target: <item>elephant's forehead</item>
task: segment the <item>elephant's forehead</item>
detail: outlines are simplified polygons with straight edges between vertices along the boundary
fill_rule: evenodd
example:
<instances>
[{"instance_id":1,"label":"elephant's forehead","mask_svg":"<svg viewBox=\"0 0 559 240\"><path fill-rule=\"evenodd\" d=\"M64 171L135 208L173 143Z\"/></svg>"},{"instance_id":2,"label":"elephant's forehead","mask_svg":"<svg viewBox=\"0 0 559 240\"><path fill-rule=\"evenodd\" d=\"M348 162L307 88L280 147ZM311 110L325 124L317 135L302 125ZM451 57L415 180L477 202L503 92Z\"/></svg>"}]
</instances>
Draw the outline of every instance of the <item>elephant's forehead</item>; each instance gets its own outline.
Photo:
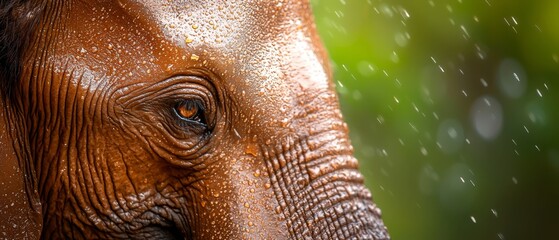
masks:
<instances>
[{"instance_id":1,"label":"elephant's forehead","mask_svg":"<svg viewBox=\"0 0 559 240\"><path fill-rule=\"evenodd\" d=\"M278 77L284 72L298 70L289 68L294 64L284 64L293 59L291 54L297 54L305 59L310 54L315 54L309 32L304 26L312 26L311 14L306 3L299 1L282 1L278 0L268 1L174 1L164 2L144 0L137 0L122 6L133 15L138 13L138 17L155 24L155 28L161 31L166 40L171 40L173 45L183 49L189 53L199 53L206 56L205 60L213 61L213 65L221 65L237 73L242 72L253 75L261 76L267 79Z\"/></svg>"},{"instance_id":2,"label":"elephant's forehead","mask_svg":"<svg viewBox=\"0 0 559 240\"><path fill-rule=\"evenodd\" d=\"M309 3L304 1L256 1L173 1L122 0L118 1L87 2L78 7L71 8L70 21L67 25L74 36L65 37L66 56L83 56L81 62L91 65L90 70L100 76L107 76L107 72L112 73L120 73L139 72L128 68L142 66L142 70L164 66L172 71L179 72L181 67L189 67L201 62L216 69L220 72L229 74L262 75L267 77L276 76L281 73L304 71L309 72L324 71L324 69L304 69L300 67L324 65L325 56L315 32ZM305 81L305 77L298 77L306 86ZM114 69L100 67L104 64ZM306 60L320 61L318 64ZM170 65L179 68L171 69ZM66 65L67 61L59 61Z\"/></svg>"},{"instance_id":3,"label":"elephant's forehead","mask_svg":"<svg viewBox=\"0 0 559 240\"><path fill-rule=\"evenodd\" d=\"M161 38L173 41L174 45L190 50L202 49L206 52L216 54L238 56L244 54L253 53L255 49L259 49L270 42L274 42L278 45L289 45L290 35L302 30L302 26L308 26L312 25L311 11L307 3L299 1L282 1L278 0L266 1L250 1L246 0L236 1L162 1L140 0L121 0L119 6L128 14L127 18L138 19L137 23L151 26L153 31L144 33Z\"/></svg>"},{"instance_id":4,"label":"elephant's forehead","mask_svg":"<svg viewBox=\"0 0 559 240\"><path fill-rule=\"evenodd\" d=\"M285 78L282 74L289 72L312 72L314 76L319 71L323 72L320 60L316 58L320 51L316 47L317 39L313 39L313 32L309 30L309 26L313 26L310 9L306 2L300 1L273 0L267 1L258 0L254 1L174 1L164 2L145 0L134 0L120 5L133 16L156 25L154 28L161 31L166 40L171 40L173 45L183 49L190 53L199 53L207 56L206 60L214 61L214 65L224 65L234 72L241 72L262 77L262 79ZM306 77L297 77L303 86L310 86ZM308 66L313 69L300 69Z\"/></svg>"}]
</instances>

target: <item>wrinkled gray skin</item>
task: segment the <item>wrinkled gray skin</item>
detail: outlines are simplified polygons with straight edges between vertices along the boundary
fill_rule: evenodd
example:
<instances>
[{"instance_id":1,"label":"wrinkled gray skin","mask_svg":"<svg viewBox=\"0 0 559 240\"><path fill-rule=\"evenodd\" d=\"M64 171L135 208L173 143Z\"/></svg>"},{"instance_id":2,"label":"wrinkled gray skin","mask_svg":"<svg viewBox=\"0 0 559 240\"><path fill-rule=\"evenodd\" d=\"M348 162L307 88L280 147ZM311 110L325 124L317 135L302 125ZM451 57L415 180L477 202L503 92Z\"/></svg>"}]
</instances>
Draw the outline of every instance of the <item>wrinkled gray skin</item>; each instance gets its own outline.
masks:
<instances>
[{"instance_id":1,"label":"wrinkled gray skin","mask_svg":"<svg viewBox=\"0 0 559 240\"><path fill-rule=\"evenodd\" d=\"M171 1L134 0L104 1L50 0L17 13L39 19L22 59L22 72L10 98L4 97L0 136L7 159L2 164L13 170L10 175L24 175L23 184L5 175L0 181L13 187L5 191L17 205L5 213L19 221L13 236L21 233L44 238L241 239L389 239L377 208L359 173L336 97L326 54L319 40L308 1ZM5 219L0 227L9 226Z\"/></svg>"}]
</instances>

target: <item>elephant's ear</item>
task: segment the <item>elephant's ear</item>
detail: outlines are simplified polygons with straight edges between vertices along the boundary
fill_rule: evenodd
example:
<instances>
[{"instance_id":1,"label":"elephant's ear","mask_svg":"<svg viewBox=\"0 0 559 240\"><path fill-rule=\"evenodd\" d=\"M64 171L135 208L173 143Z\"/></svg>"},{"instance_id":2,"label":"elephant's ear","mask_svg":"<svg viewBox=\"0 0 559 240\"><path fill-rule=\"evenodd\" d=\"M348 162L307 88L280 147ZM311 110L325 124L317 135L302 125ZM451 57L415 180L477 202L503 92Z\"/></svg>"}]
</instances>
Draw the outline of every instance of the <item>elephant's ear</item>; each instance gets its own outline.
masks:
<instances>
[{"instance_id":1,"label":"elephant's ear","mask_svg":"<svg viewBox=\"0 0 559 240\"><path fill-rule=\"evenodd\" d=\"M10 119L8 111L10 111L3 98L0 98L0 238L15 239L39 239L42 225L41 207L38 194L34 187L30 187L29 180L25 170L26 167L19 156L24 155L16 153L15 143L20 141L16 140L14 125L9 123Z\"/></svg>"}]
</instances>

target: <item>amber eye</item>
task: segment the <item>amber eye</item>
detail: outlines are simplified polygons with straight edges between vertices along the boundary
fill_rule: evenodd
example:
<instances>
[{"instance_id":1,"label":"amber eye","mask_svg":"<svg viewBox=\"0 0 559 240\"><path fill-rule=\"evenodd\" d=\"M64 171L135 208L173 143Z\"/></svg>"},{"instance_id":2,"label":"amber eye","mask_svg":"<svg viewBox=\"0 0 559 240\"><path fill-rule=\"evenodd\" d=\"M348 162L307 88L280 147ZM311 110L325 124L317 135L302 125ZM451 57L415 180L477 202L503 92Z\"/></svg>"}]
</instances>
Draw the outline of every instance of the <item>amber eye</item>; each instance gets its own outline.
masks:
<instances>
[{"instance_id":1,"label":"amber eye","mask_svg":"<svg viewBox=\"0 0 559 240\"><path fill-rule=\"evenodd\" d=\"M193 121L201 123L206 123L204 122L203 113L203 109L200 103L196 101L187 100L177 103L174 109L176 113L181 119L186 120Z\"/></svg>"}]
</instances>

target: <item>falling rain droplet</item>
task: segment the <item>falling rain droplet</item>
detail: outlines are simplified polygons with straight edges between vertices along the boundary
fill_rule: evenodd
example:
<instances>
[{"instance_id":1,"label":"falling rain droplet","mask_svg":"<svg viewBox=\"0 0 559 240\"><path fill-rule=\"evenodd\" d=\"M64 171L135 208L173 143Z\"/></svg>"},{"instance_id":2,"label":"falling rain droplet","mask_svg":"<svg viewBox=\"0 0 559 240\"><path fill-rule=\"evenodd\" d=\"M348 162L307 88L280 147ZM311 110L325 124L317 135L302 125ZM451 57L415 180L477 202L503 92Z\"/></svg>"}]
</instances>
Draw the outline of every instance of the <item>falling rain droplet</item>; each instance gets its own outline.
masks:
<instances>
[{"instance_id":1,"label":"falling rain droplet","mask_svg":"<svg viewBox=\"0 0 559 240\"><path fill-rule=\"evenodd\" d=\"M483 78L481 78L480 81L484 87L488 87L488 85L487 81Z\"/></svg>"},{"instance_id":2,"label":"falling rain droplet","mask_svg":"<svg viewBox=\"0 0 559 240\"><path fill-rule=\"evenodd\" d=\"M453 119L449 119L442 122L438 129L437 138L437 142L443 152L447 153L451 153L455 152L460 149L464 141L464 133L461 123Z\"/></svg>"},{"instance_id":3,"label":"falling rain droplet","mask_svg":"<svg viewBox=\"0 0 559 240\"><path fill-rule=\"evenodd\" d=\"M492 214L496 217L498 217L498 213L495 209L491 209Z\"/></svg>"},{"instance_id":4,"label":"falling rain droplet","mask_svg":"<svg viewBox=\"0 0 559 240\"><path fill-rule=\"evenodd\" d=\"M397 45L401 47L403 47L407 46L410 38L410 35L407 33L402 33L400 32L395 34L394 39Z\"/></svg>"},{"instance_id":5,"label":"falling rain droplet","mask_svg":"<svg viewBox=\"0 0 559 240\"><path fill-rule=\"evenodd\" d=\"M526 75L524 69L520 63L515 60L511 59L505 59L500 63L497 76L499 88L505 95L511 98L517 98L521 97L524 93L526 89Z\"/></svg>"},{"instance_id":6,"label":"falling rain droplet","mask_svg":"<svg viewBox=\"0 0 559 240\"><path fill-rule=\"evenodd\" d=\"M399 61L399 57L398 55L394 50L390 56L391 61L395 63L398 63Z\"/></svg>"},{"instance_id":7,"label":"falling rain droplet","mask_svg":"<svg viewBox=\"0 0 559 240\"><path fill-rule=\"evenodd\" d=\"M426 148L425 147L421 147L420 151L423 156L427 156L428 154L428 152Z\"/></svg>"},{"instance_id":8,"label":"falling rain droplet","mask_svg":"<svg viewBox=\"0 0 559 240\"><path fill-rule=\"evenodd\" d=\"M539 102L535 101L533 101L527 105L526 109L528 117L532 123L540 125L545 125L549 123L548 117L549 113L548 112Z\"/></svg>"}]
</instances>

